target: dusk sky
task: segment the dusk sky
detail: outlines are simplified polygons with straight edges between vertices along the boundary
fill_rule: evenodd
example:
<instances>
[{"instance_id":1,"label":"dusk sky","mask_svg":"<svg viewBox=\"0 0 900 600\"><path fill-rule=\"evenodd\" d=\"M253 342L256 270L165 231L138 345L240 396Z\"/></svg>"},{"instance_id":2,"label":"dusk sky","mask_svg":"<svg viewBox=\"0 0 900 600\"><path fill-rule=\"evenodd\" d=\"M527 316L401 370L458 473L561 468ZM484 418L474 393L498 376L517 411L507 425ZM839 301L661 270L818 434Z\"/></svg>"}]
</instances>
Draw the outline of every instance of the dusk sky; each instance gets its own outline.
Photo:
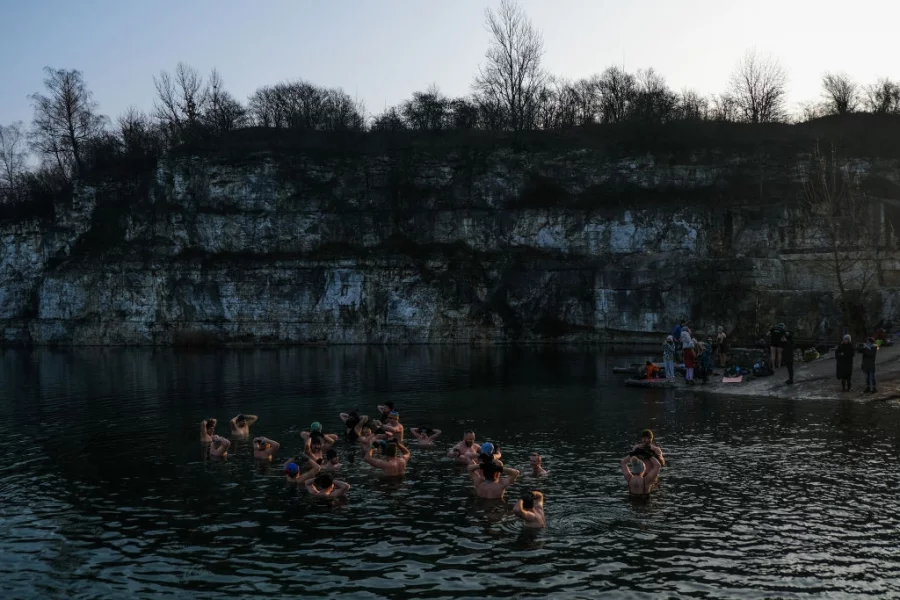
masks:
<instances>
[{"instance_id":1,"label":"dusk sky","mask_svg":"<svg viewBox=\"0 0 900 600\"><path fill-rule=\"evenodd\" d=\"M32 119L28 95L42 89L43 66L81 70L103 113L115 117L131 104L149 111L154 95L152 76L183 61L205 72L217 66L229 90L242 102L259 86L299 77L324 86L341 86L351 95L363 100L369 113L377 113L435 82L448 95L466 95L489 41L484 25L484 8L496 4L487 0L348 0L336 1L132 0L36 1L3 0L0 34L0 83L0 123ZM721 92L738 59L749 47L778 58L789 73L789 108L796 110L798 101L817 99L821 75L826 71L846 71L859 83L870 83L880 76L900 77L895 27L900 17L900 3L881 1L796 1L648 0L641 2L594 0L521 0L521 4L545 40L545 67L554 74L575 78L598 72L615 63L631 71L651 66L664 75L675 91L690 86L705 94Z\"/></svg>"}]
</instances>

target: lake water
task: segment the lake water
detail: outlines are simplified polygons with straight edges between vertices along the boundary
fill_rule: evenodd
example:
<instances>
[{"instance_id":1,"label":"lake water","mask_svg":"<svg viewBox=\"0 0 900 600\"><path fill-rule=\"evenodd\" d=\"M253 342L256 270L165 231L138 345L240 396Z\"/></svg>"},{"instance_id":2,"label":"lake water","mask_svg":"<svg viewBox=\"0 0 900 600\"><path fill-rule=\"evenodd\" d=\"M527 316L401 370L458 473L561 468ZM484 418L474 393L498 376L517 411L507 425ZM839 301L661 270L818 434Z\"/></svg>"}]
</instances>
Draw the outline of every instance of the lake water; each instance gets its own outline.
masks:
<instances>
[{"instance_id":1,"label":"lake water","mask_svg":"<svg viewBox=\"0 0 900 600\"><path fill-rule=\"evenodd\" d=\"M465 598L641 598L645 597L790 598L900 595L900 542L897 494L900 409L895 403L823 402L697 397L683 390L631 390L608 372L634 359L581 351L449 348L342 348L197 352L111 349L0 351L0 457L0 586L4 598ZM338 432L338 412L356 407L371 414L385 400L394 401L406 426L429 425L445 431L436 450L416 450L403 481L384 481L365 463L346 464L342 476L353 486L345 502L314 501L284 484L280 464L301 445L299 432L315 419ZM443 456L467 427L502 445L506 464L525 469L530 450L543 452L550 476L541 481L526 476L512 487L506 505L475 500L469 480ZM247 442L236 442L226 463L206 461L198 439L199 420L214 415L227 435L226 420L240 411L260 415L252 433L281 441L283 448L271 469L255 465ZM644 427L653 427L669 461L658 491L648 504L629 501L618 464ZM512 501L529 488L546 494L547 530L525 533L510 512Z\"/></svg>"}]
</instances>

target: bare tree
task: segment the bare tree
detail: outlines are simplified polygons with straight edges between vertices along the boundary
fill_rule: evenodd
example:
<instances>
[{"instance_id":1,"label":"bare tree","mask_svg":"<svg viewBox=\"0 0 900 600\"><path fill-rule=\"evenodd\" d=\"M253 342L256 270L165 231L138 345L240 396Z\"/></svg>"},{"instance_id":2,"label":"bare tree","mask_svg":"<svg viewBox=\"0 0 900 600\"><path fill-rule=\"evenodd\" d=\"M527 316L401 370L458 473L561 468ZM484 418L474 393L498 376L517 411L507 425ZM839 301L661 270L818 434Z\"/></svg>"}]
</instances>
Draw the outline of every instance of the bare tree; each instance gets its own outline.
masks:
<instances>
[{"instance_id":1,"label":"bare tree","mask_svg":"<svg viewBox=\"0 0 900 600\"><path fill-rule=\"evenodd\" d=\"M640 121L658 123L665 122L671 119L674 115L677 102L677 97L668 86L663 76L662 76L651 68L644 70L639 70L635 78L636 85L630 103L629 118Z\"/></svg>"},{"instance_id":2,"label":"bare tree","mask_svg":"<svg viewBox=\"0 0 900 600\"><path fill-rule=\"evenodd\" d=\"M25 172L25 135L22 122L15 122L7 126L0 125L0 172L0 201L9 202L18 200L19 196L21 179Z\"/></svg>"},{"instance_id":3,"label":"bare tree","mask_svg":"<svg viewBox=\"0 0 900 600\"><path fill-rule=\"evenodd\" d=\"M437 86L433 84L424 92L415 92L412 99L404 102L401 108L402 115L410 129L422 131L438 131L448 128L450 113L450 100L440 92Z\"/></svg>"},{"instance_id":4,"label":"bare tree","mask_svg":"<svg viewBox=\"0 0 900 600\"><path fill-rule=\"evenodd\" d=\"M842 115L854 112L859 102L859 90L857 84L852 81L849 76L843 73L826 73L822 78L823 94L825 101L825 109L828 114L837 114Z\"/></svg>"},{"instance_id":5,"label":"bare tree","mask_svg":"<svg viewBox=\"0 0 900 600\"><path fill-rule=\"evenodd\" d=\"M601 98L602 122L607 123L621 122L627 119L630 113L630 104L635 95L637 84L635 77L618 67L613 66L608 68L601 74L598 84Z\"/></svg>"},{"instance_id":6,"label":"bare tree","mask_svg":"<svg viewBox=\"0 0 900 600\"><path fill-rule=\"evenodd\" d=\"M691 120L695 121L704 120L709 117L709 101L695 90L689 89L684 89L678 97L676 110L677 118L684 120Z\"/></svg>"},{"instance_id":7,"label":"bare tree","mask_svg":"<svg viewBox=\"0 0 900 600\"><path fill-rule=\"evenodd\" d=\"M529 119L536 113L535 104L545 84L546 76L540 66L544 51L542 36L519 7L511 0L502 0L496 13L489 9L486 10L486 26L493 40L486 53L487 63L479 69L474 85L488 103L501 107L504 112L509 128L515 131L520 131L531 126Z\"/></svg>"},{"instance_id":8,"label":"bare tree","mask_svg":"<svg viewBox=\"0 0 900 600\"><path fill-rule=\"evenodd\" d=\"M174 77L164 70L153 79L157 94L157 100L155 106L155 116L171 134L183 134L196 125L206 108L209 96L209 89L202 77L196 69L183 63L178 63L175 72Z\"/></svg>"},{"instance_id":9,"label":"bare tree","mask_svg":"<svg viewBox=\"0 0 900 600\"><path fill-rule=\"evenodd\" d=\"M226 91L220 74L217 69L213 69L208 79L208 94L207 109L203 115L205 124L213 131L221 134L237 128L243 124L246 113L244 108L230 93Z\"/></svg>"},{"instance_id":10,"label":"bare tree","mask_svg":"<svg viewBox=\"0 0 900 600\"><path fill-rule=\"evenodd\" d=\"M31 135L34 149L45 158L50 158L67 177L82 173L84 165L84 146L89 140L102 132L106 119L96 112L96 104L83 79L82 72L75 70L56 70L45 66L47 95L35 94L30 96L35 111Z\"/></svg>"},{"instance_id":11,"label":"bare tree","mask_svg":"<svg viewBox=\"0 0 900 600\"><path fill-rule=\"evenodd\" d=\"M728 93L733 98L742 120L752 123L784 122L786 115L785 102L787 79L786 72L777 60L771 57L760 56L755 50L750 50L744 56L731 76Z\"/></svg>"},{"instance_id":12,"label":"bare tree","mask_svg":"<svg viewBox=\"0 0 900 600\"><path fill-rule=\"evenodd\" d=\"M804 182L802 192L801 207L823 252L829 258L820 264L834 283L846 324L856 333L862 333L865 329L866 308L877 281L880 238L880 225L869 209L869 204L856 175L845 161L840 161L833 146L828 154L822 153L817 144L808 167L801 166L801 178Z\"/></svg>"},{"instance_id":13,"label":"bare tree","mask_svg":"<svg viewBox=\"0 0 900 600\"><path fill-rule=\"evenodd\" d=\"M731 95L727 93L718 96L714 95L711 99L710 118L715 121L732 122L737 121L739 110L735 98Z\"/></svg>"},{"instance_id":14,"label":"bare tree","mask_svg":"<svg viewBox=\"0 0 900 600\"><path fill-rule=\"evenodd\" d=\"M895 113L900 112L900 84L887 78L881 78L875 84L866 86L865 91L866 96L864 102L867 109L871 112L882 114Z\"/></svg>"}]
</instances>

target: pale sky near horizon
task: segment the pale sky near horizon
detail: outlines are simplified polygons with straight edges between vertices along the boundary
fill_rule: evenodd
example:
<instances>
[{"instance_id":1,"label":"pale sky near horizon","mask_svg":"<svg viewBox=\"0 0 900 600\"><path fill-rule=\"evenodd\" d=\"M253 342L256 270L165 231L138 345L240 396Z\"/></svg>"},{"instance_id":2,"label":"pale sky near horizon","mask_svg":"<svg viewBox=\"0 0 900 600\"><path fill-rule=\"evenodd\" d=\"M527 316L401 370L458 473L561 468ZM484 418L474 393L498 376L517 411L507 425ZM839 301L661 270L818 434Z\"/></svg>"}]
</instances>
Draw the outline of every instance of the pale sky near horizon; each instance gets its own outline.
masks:
<instances>
[{"instance_id":1,"label":"pale sky near horizon","mask_svg":"<svg viewBox=\"0 0 900 600\"><path fill-rule=\"evenodd\" d=\"M243 102L259 86L301 77L319 85L343 87L349 94L363 100L369 113L377 113L435 82L448 96L466 95L490 39L484 27L484 8L499 4L499 0L336 0L329 2L274 0L255 2L231 0L85 0L81 2L0 0L0 91L0 125L33 117L28 95L42 89L43 66L81 70L102 112L114 118L130 105L149 111L154 99L152 76L183 61L205 72L217 66L228 90ZM520 4L543 35L545 44L544 66L554 74L575 78L599 72L613 63L632 71L651 66L664 75L673 90L691 87L706 95L723 91L734 65L749 47L778 58L789 74L789 107L795 111L800 101L818 99L824 71L845 71L861 84L885 76L900 78L895 29L900 16L900 2L863 0L850 3L827 0L810 1L652 0L520 0Z\"/></svg>"}]
</instances>

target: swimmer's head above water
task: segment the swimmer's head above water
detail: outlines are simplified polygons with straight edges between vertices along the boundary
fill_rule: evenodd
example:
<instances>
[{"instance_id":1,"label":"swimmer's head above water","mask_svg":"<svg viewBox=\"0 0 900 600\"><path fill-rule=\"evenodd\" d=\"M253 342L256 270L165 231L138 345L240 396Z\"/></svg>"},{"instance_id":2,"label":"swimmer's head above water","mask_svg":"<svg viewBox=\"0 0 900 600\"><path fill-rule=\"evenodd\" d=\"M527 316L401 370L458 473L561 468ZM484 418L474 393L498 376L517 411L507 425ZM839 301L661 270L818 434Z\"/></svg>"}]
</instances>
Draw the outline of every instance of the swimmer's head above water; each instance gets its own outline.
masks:
<instances>
[{"instance_id":1,"label":"swimmer's head above water","mask_svg":"<svg viewBox=\"0 0 900 600\"><path fill-rule=\"evenodd\" d=\"M533 492L529 491L529 492L524 493L521 499L522 501L522 508L526 510L533 510L534 506L534 500L535 500Z\"/></svg>"},{"instance_id":2,"label":"swimmer's head above water","mask_svg":"<svg viewBox=\"0 0 900 600\"><path fill-rule=\"evenodd\" d=\"M647 445L653 442L654 438L654 433L650 429L646 429L641 432L641 440L642 444Z\"/></svg>"},{"instance_id":3,"label":"swimmer's head above water","mask_svg":"<svg viewBox=\"0 0 900 600\"><path fill-rule=\"evenodd\" d=\"M286 465L285 469L285 473L288 477L292 478L296 478L300 473L300 469L299 465L295 462L291 462Z\"/></svg>"},{"instance_id":4,"label":"swimmer's head above water","mask_svg":"<svg viewBox=\"0 0 900 600\"><path fill-rule=\"evenodd\" d=\"M464 442L467 447L471 447L475 441L475 433L471 430L467 430L464 434Z\"/></svg>"},{"instance_id":5,"label":"swimmer's head above water","mask_svg":"<svg viewBox=\"0 0 900 600\"><path fill-rule=\"evenodd\" d=\"M314 482L316 487L323 491L326 491L333 487L334 481L332 475L323 472L316 476Z\"/></svg>"},{"instance_id":6,"label":"swimmer's head above water","mask_svg":"<svg viewBox=\"0 0 900 600\"><path fill-rule=\"evenodd\" d=\"M542 462L542 456L537 452L533 452L529 455L529 459L531 466L536 468L541 466Z\"/></svg>"}]
</instances>

